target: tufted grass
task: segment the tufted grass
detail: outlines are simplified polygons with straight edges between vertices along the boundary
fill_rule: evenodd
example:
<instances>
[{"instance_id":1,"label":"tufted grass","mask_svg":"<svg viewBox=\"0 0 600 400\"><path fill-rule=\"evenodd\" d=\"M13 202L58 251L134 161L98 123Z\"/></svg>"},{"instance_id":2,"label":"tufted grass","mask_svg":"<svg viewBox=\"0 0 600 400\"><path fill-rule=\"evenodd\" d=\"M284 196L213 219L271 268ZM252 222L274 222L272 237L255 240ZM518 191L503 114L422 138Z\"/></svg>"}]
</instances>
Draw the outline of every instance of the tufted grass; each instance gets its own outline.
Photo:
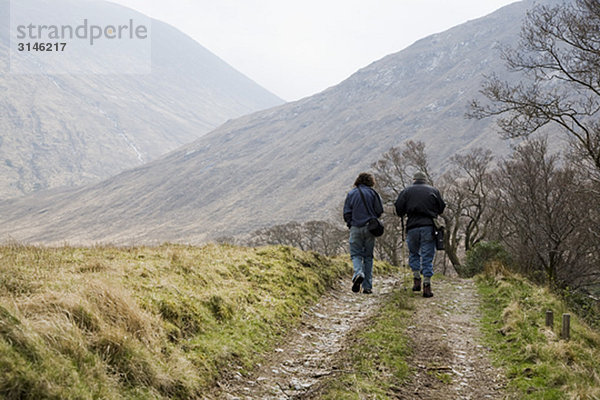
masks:
<instances>
[{"instance_id":1,"label":"tufted grass","mask_svg":"<svg viewBox=\"0 0 600 400\"><path fill-rule=\"evenodd\" d=\"M484 314L482 324L487 344L494 350L495 362L505 370L508 380L508 397L516 399L587 399L600 400L600 334L592 329L571 312L571 339L567 341L560 338L562 314L570 312L565 304L547 289L531 284L525 279L497 266L488 270L477 278L478 287L483 299L482 310ZM545 310L552 310L554 314L554 329L545 328Z\"/></svg>"},{"instance_id":2,"label":"tufted grass","mask_svg":"<svg viewBox=\"0 0 600 400\"><path fill-rule=\"evenodd\" d=\"M0 248L0 397L4 399L186 399L203 398L225 374L236 371L250 371L265 352L272 348L299 320L303 311L342 277L350 278L351 267L347 259L332 259L286 247L247 248L212 245L197 247L170 244L157 247L138 247L46 248L10 244Z\"/></svg>"}]
</instances>

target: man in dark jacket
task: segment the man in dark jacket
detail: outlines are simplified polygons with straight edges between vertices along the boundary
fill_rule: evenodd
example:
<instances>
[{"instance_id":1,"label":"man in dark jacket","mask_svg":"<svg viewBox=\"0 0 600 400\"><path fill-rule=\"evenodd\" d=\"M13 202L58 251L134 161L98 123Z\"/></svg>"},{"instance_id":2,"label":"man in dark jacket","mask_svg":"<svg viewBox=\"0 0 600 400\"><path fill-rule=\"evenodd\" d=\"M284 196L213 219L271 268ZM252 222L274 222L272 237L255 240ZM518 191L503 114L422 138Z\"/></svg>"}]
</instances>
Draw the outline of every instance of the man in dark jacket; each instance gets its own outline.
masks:
<instances>
[{"instance_id":1,"label":"man in dark jacket","mask_svg":"<svg viewBox=\"0 0 600 400\"><path fill-rule=\"evenodd\" d=\"M439 191L426 183L427 177L423 172L416 172L413 178L414 184L406 188L400 193L395 204L397 215L401 217L407 215L406 231L407 235L407 243L409 251L409 265L413 271L414 279L413 291L421 291L421 273L423 277L423 297L432 297L431 284L431 278L433 274L433 259L435 254L434 219L445 210L445 203Z\"/></svg>"},{"instance_id":2,"label":"man in dark jacket","mask_svg":"<svg viewBox=\"0 0 600 400\"><path fill-rule=\"evenodd\" d=\"M349 239L350 247L350 253L354 269L352 291L359 292L362 283L363 293L368 294L372 294L372 280L373 254L375 238L366 227L369 220L375 217L379 218L383 212L383 206L379 195L373 188L375 181L373 176L368 173L360 173L354 184L355 188L348 193L344 204L343 215L345 221L350 230L350 235Z\"/></svg>"}]
</instances>

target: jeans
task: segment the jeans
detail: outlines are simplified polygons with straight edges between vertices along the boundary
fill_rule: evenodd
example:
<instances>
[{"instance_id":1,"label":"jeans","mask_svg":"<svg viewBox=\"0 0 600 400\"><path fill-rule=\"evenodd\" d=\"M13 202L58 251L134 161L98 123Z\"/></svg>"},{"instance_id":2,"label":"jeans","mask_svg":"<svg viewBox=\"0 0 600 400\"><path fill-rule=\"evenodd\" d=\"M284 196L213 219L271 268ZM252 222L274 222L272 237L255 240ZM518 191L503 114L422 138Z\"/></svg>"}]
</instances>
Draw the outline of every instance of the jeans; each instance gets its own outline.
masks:
<instances>
[{"instance_id":1,"label":"jeans","mask_svg":"<svg viewBox=\"0 0 600 400\"><path fill-rule=\"evenodd\" d=\"M420 272L425 277L431 277L433 274L433 260L435 253L435 239L433 236L433 226L426 226L411 229L407 233L407 243L409 251L409 265L413 272Z\"/></svg>"},{"instance_id":2,"label":"jeans","mask_svg":"<svg viewBox=\"0 0 600 400\"><path fill-rule=\"evenodd\" d=\"M353 264L354 271L353 280L358 276L363 276L364 280L362 284L363 290L372 290L373 253L375 242L375 238L368 230L366 226L360 227L351 226L349 239L350 247L350 254Z\"/></svg>"}]
</instances>

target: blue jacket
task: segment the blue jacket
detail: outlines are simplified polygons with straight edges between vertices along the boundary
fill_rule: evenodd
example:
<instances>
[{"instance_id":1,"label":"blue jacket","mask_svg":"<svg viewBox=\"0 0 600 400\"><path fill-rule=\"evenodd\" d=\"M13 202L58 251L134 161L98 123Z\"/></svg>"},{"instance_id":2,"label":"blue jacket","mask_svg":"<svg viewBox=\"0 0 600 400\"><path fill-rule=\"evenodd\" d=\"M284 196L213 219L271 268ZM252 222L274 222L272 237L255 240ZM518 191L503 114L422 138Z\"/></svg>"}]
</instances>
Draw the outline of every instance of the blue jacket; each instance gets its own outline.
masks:
<instances>
[{"instance_id":1,"label":"blue jacket","mask_svg":"<svg viewBox=\"0 0 600 400\"><path fill-rule=\"evenodd\" d=\"M379 218L383 212L383 207L381 199L378 193L373 189L365 185L358 185L364 196L365 200L368 205L368 211L361 198L358 188L354 188L348 193L345 201L343 213L344 219L348 227L354 226L361 227L366 225L369 220L375 217Z\"/></svg>"}]
</instances>

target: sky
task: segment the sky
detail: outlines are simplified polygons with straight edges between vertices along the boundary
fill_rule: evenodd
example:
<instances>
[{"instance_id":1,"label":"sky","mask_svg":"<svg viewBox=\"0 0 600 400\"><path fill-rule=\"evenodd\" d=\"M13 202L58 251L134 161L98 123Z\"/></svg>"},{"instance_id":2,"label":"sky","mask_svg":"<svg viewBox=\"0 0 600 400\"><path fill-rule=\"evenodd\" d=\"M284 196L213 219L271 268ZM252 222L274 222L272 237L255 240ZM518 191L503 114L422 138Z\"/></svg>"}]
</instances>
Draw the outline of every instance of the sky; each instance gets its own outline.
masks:
<instances>
[{"instance_id":1,"label":"sky","mask_svg":"<svg viewBox=\"0 0 600 400\"><path fill-rule=\"evenodd\" d=\"M279 0L109 0L134 9L175 26L242 73L286 101L293 101L319 92L342 81L359 69L387 55L400 51L420 39L476 18L482 17L516 0Z\"/></svg>"}]
</instances>

